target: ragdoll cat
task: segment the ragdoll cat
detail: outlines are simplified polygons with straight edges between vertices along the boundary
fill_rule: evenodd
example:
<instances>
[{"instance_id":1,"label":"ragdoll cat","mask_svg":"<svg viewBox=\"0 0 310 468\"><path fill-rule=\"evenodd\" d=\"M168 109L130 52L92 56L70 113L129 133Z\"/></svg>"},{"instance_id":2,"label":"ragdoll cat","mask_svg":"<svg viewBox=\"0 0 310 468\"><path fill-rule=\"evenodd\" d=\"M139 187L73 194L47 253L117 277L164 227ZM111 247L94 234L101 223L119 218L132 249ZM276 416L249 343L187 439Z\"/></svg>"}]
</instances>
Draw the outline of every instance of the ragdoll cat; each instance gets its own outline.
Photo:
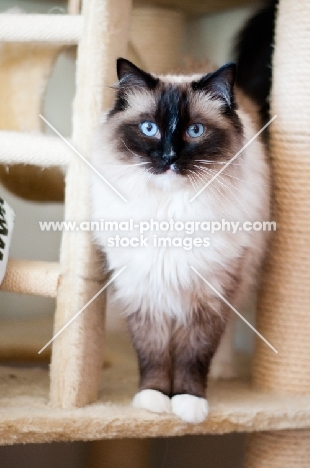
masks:
<instances>
[{"instance_id":1,"label":"ragdoll cat","mask_svg":"<svg viewBox=\"0 0 310 468\"><path fill-rule=\"evenodd\" d=\"M257 137L234 161L226 165L258 131L255 124L256 108L234 89L235 65L229 64L207 75L181 76L156 76L143 71L125 59L117 59L118 82L114 107L103 118L97 135L92 163L113 188L96 175L92 174L92 220L115 221L114 231L94 232L95 242L106 253L109 269L116 273L126 265L126 269L113 281L115 295L127 320L133 343L137 353L140 375L139 391L133 399L133 406L156 412L172 412L183 420L192 423L202 422L207 416L206 381L211 361L232 312L222 297L235 307L239 307L249 287L255 283L266 244L265 232L242 229L242 223L267 220L269 215L269 171L262 144ZM214 222L223 220L240 223L239 229L207 232L202 222ZM156 228L141 234L139 229L151 220ZM179 229L181 224L197 227L194 232ZM159 237L174 241L157 247ZM130 231L126 225L132 218L133 222ZM131 241L133 246L126 246Z\"/></svg>"}]
</instances>

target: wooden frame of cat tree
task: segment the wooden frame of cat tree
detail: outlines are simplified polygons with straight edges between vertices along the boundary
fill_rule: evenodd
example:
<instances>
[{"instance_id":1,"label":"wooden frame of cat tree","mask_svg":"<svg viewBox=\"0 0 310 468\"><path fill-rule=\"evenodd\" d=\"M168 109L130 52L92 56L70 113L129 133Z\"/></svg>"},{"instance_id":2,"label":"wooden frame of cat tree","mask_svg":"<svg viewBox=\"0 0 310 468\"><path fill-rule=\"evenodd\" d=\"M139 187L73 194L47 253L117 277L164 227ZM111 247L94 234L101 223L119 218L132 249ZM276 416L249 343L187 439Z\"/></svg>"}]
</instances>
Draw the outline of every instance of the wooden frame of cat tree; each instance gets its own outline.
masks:
<instances>
[{"instance_id":1,"label":"wooden frame of cat tree","mask_svg":"<svg viewBox=\"0 0 310 468\"><path fill-rule=\"evenodd\" d=\"M273 179L277 232L273 240L259 303L258 330L280 351L276 356L258 340L254 357L252 386L244 381L211 383L209 397L211 410L207 421L199 425L188 425L169 415L160 416L131 408L129 404L136 385L135 361L128 357L126 343L121 351L116 351L103 373L103 389L97 401L99 382L102 376L102 355L105 299L103 295L91 304L53 343L50 383L50 396L53 408L48 405L49 374L42 370L16 370L1 368L0 405L0 443L37 442L68 440L90 440L106 438L166 436L205 433L249 432L245 467L250 468L308 468L310 463L310 316L308 312L310 259L308 246L310 230L309 217L310 191L309 187L310 163L309 65L307 61L310 44L309 28L310 6L308 0L280 0L277 20L271 104L272 113L278 115L271 129ZM0 17L0 41L52 42L63 44L79 43L77 66L77 90L74 104L72 141L75 147L87 158L91 147L92 135L102 108L109 106L113 93L103 85L116 82L111 72L116 57L126 53L132 0L84 0L82 15L56 17L13 15ZM88 233L64 233L59 264L11 260L2 289L56 297L55 333L102 287L104 279L97 267L99 263ZM30 162L43 166L69 165L66 180L65 219L86 220L89 214L89 202L87 192L88 173L83 162L56 138L6 132L0 132L1 162L8 164Z\"/></svg>"}]
</instances>

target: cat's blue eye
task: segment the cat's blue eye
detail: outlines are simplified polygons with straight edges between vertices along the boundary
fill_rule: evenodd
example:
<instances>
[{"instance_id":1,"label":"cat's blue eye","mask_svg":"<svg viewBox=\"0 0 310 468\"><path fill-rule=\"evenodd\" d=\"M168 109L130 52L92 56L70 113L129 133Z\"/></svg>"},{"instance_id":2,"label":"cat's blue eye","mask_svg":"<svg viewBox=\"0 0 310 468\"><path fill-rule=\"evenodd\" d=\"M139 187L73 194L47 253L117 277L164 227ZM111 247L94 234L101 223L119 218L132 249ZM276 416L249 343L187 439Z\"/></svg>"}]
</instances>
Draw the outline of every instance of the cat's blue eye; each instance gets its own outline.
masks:
<instances>
[{"instance_id":1,"label":"cat's blue eye","mask_svg":"<svg viewBox=\"0 0 310 468\"><path fill-rule=\"evenodd\" d=\"M139 124L140 128L143 134L149 137L154 137L158 132L158 127L155 123L148 121L146 121Z\"/></svg>"},{"instance_id":2,"label":"cat's blue eye","mask_svg":"<svg viewBox=\"0 0 310 468\"><path fill-rule=\"evenodd\" d=\"M189 137L194 138L200 137L203 133L204 131L204 127L203 125L199 123L194 123L196 124L193 124L188 127L186 132Z\"/></svg>"}]
</instances>

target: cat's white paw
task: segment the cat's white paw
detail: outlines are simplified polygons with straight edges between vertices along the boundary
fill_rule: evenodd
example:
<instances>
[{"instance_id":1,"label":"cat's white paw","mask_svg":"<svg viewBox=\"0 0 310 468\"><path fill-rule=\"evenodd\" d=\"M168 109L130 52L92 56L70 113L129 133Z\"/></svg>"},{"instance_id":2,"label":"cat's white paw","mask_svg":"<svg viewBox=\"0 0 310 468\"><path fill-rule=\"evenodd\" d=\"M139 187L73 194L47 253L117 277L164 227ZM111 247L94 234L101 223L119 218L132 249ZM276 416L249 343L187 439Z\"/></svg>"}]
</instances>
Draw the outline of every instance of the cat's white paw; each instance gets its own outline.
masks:
<instances>
[{"instance_id":1,"label":"cat's white paw","mask_svg":"<svg viewBox=\"0 0 310 468\"><path fill-rule=\"evenodd\" d=\"M160 413L171 413L171 401L169 397L160 392L156 390L150 389L146 389L137 393L132 401L132 405L137 408L145 409L153 412Z\"/></svg>"},{"instance_id":2,"label":"cat's white paw","mask_svg":"<svg viewBox=\"0 0 310 468\"><path fill-rule=\"evenodd\" d=\"M190 423L198 423L203 422L206 418L208 414L208 403L206 399L187 394L176 395L171 398L172 412L184 421Z\"/></svg>"}]
</instances>

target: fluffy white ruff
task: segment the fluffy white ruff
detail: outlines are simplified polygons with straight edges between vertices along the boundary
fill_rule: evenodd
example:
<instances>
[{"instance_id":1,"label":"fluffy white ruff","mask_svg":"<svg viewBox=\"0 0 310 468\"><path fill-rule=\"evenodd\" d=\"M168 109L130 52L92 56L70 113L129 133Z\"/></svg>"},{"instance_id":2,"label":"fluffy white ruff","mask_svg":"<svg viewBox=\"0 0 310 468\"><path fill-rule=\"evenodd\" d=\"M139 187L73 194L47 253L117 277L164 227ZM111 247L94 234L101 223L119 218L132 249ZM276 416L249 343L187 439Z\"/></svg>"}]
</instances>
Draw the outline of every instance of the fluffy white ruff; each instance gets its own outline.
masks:
<instances>
[{"instance_id":1,"label":"fluffy white ruff","mask_svg":"<svg viewBox=\"0 0 310 468\"><path fill-rule=\"evenodd\" d=\"M160 392L156 390L150 389L146 389L137 393L134 398L132 403L133 407L145 409L157 413L171 413L171 400L167 396Z\"/></svg>"},{"instance_id":2,"label":"fluffy white ruff","mask_svg":"<svg viewBox=\"0 0 310 468\"><path fill-rule=\"evenodd\" d=\"M172 412L182 420L189 423L199 423L203 422L206 418L208 414L208 403L206 399L187 394L175 395L177 396L172 397L171 402L172 408Z\"/></svg>"}]
</instances>

